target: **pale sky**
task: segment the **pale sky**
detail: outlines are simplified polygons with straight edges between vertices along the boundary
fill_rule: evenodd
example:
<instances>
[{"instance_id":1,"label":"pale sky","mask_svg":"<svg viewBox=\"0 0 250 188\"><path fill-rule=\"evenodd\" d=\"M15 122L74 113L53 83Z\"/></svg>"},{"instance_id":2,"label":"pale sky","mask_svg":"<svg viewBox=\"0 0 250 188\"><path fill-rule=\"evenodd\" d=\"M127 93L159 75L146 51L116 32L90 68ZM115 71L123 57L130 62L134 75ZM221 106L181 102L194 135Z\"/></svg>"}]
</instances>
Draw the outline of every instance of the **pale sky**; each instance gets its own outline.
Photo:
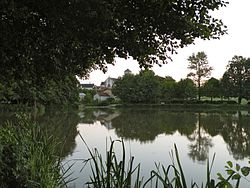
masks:
<instances>
[{"instance_id":1,"label":"pale sky","mask_svg":"<svg viewBox=\"0 0 250 188\"><path fill-rule=\"evenodd\" d=\"M246 57L250 57L250 0L228 0L229 2L228 7L222 8L218 11L212 14L217 18L222 19L224 23L228 28L228 35L223 35L220 39L214 40L196 40L195 44L183 48L178 50L178 54L171 56L173 61L161 67L155 65L152 70L158 75L163 77L168 76L172 76L177 82L182 78L186 78L189 71L187 68L188 63L187 59L192 53L196 53L200 51L204 51L207 54L209 63L214 69L212 72L211 76L220 79L225 71L227 65L229 60L231 60L234 55L240 55ZM140 71L139 66L137 62L131 58L126 60L125 59L117 58L114 66L108 64L108 70L105 75L102 71L98 70L91 72L88 80L81 80L82 83L93 83L96 85L98 85L108 77L118 78L118 77L123 75L125 70L129 69L135 74Z\"/></svg>"}]
</instances>

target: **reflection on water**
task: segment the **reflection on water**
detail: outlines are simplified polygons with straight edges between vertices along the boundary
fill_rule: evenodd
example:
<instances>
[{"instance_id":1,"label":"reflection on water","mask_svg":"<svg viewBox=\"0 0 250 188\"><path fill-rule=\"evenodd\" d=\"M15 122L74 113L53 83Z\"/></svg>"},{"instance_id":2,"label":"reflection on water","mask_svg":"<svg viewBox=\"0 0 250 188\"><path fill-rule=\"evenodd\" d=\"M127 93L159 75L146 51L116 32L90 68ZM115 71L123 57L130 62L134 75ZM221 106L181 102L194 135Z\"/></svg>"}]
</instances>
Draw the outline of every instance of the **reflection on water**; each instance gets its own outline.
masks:
<instances>
[{"instance_id":1,"label":"reflection on water","mask_svg":"<svg viewBox=\"0 0 250 188\"><path fill-rule=\"evenodd\" d=\"M224 170L224 166L226 161L230 160L247 164L250 154L250 112L241 111L235 112L209 112L175 111L160 109L147 109L127 108L125 109L87 109L79 113L71 111L69 112L64 112L56 110L46 112L45 114L34 117L39 123L44 130L58 138L62 143L63 148L62 155L66 161L78 159L84 159L88 158L88 153L84 145L79 137L78 132L84 137L91 148L97 148L104 156L106 149L106 140L110 137L113 139L124 139L127 148L138 162L142 163L142 169L149 173L154 167L154 162L159 162L163 164L168 164L168 153L173 147L173 143L176 143L182 160L184 169L197 169L187 175L190 179L194 177L202 179L200 176L201 173L205 174L205 170L204 166L207 159L216 153L216 159L214 167L215 173ZM82 188L84 183L89 179L88 172L84 171L81 175L82 164L74 166L73 171L77 172L76 176L81 177L71 185ZM0 124L4 121L12 118L12 114L0 114Z\"/></svg>"},{"instance_id":2,"label":"reflection on water","mask_svg":"<svg viewBox=\"0 0 250 188\"><path fill-rule=\"evenodd\" d=\"M78 126L78 130L84 137L91 148L97 148L104 157L105 155L106 139L110 137L113 139L123 139L127 147L126 150L134 156L138 163L142 163L142 175L147 177L149 173L154 167L154 162L159 162L166 165L170 164L168 153L173 148L173 144L176 143L179 151L184 170L195 169L186 174L190 181L192 179L200 184L206 177L205 169L206 160L216 154L216 158L213 169L215 179L217 172L223 172L226 161L240 162L246 165L250 156L249 144L250 144L250 112L203 112L181 111L173 111L161 109L147 109L127 108L125 109L105 109L88 109L80 113L80 123ZM70 160L81 158L85 159L89 157L79 137L76 137L77 146L73 154L65 159ZM88 168L83 174L74 174L80 178L75 182L73 186L81 188L88 179ZM73 171L80 171L79 165ZM243 187L247 186L243 182Z\"/></svg>"},{"instance_id":3,"label":"reflection on water","mask_svg":"<svg viewBox=\"0 0 250 188\"><path fill-rule=\"evenodd\" d=\"M235 159L243 159L250 156L250 116L249 112L240 112L242 111L227 113L229 112L206 112L174 111L159 110L155 109L151 110L145 109L130 109L108 110L96 110L90 109L83 112L81 120L81 123L92 123L98 121L108 129L114 129L116 135L125 140L134 140L143 143L153 142L158 135L161 134L169 135L173 134L177 131L182 135L186 136L189 141L189 150L190 148L189 156L195 161L205 161L208 157L209 149L213 147L212 138L218 135L220 135L226 143L229 151Z\"/></svg>"},{"instance_id":4,"label":"reflection on water","mask_svg":"<svg viewBox=\"0 0 250 188\"><path fill-rule=\"evenodd\" d=\"M78 134L77 130L77 126L79 122L80 119L77 112L75 111L66 112L58 109L54 110L48 110L44 113L42 114L36 114L34 115L33 113L27 114L29 116L40 125L42 131L47 131L45 132L49 135L53 135L60 143L60 148L59 152L62 158L70 154L74 151L74 149L76 146L75 138ZM15 115L14 113L1 113L0 116L0 126L7 121L14 121L16 120Z\"/></svg>"}]
</instances>

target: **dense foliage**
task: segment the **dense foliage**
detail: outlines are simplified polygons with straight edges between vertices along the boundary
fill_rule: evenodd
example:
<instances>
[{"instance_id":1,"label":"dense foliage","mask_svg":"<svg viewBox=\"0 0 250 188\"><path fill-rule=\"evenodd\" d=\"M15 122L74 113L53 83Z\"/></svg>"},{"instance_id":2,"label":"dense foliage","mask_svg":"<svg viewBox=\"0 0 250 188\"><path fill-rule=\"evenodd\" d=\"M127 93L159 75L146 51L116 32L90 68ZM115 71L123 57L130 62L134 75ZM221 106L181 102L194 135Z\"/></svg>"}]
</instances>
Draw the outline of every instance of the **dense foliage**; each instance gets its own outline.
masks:
<instances>
[{"instance_id":1,"label":"dense foliage","mask_svg":"<svg viewBox=\"0 0 250 188\"><path fill-rule=\"evenodd\" d=\"M224 93L228 92L228 97L238 97L238 102L240 105L242 98L246 98L249 99L250 93L250 58L245 58L241 56L234 56L227 66L227 69L223 76L222 83L224 87L223 87L225 92Z\"/></svg>"},{"instance_id":2,"label":"dense foliage","mask_svg":"<svg viewBox=\"0 0 250 188\"><path fill-rule=\"evenodd\" d=\"M139 74L135 75L131 74L125 75L117 80L112 90L113 94L120 98L123 102L130 103L151 103L168 102L174 99L180 99L185 100L192 99L196 98L196 87L194 83L191 79L186 79L176 82L173 78L169 77L163 78L155 75L153 71L149 70L142 70Z\"/></svg>"},{"instance_id":3,"label":"dense foliage","mask_svg":"<svg viewBox=\"0 0 250 188\"><path fill-rule=\"evenodd\" d=\"M201 95L203 96L210 97L212 102L213 98L220 97L222 94L221 89L221 85L220 80L217 79L212 77L213 78L211 78L204 83L201 89L202 90Z\"/></svg>"},{"instance_id":4,"label":"dense foliage","mask_svg":"<svg viewBox=\"0 0 250 188\"><path fill-rule=\"evenodd\" d=\"M113 63L116 56L125 57L131 56L138 61L141 67L149 67L156 63L166 63L172 53L175 53L177 48L192 44L196 38L208 39L213 38L218 38L227 31L221 20L211 17L211 11L226 6L227 2L220 0L216 1L212 0L204 1L197 0L189 1L174 0L170 1L160 0L154 1L100 0L56 0L52 1L46 0L11 0L2 0L0 4L0 52L1 56L0 77L0 100L25 100L30 97L34 102L38 99L46 103L71 100L70 88L60 88L63 81L65 87L72 87L71 83L64 82L75 75L84 76L93 69L99 68L105 70L107 63ZM51 89L51 85L59 89L45 94L47 89ZM60 99L55 99L63 90L66 94ZM54 96L47 101L47 95Z\"/></svg>"},{"instance_id":5,"label":"dense foliage","mask_svg":"<svg viewBox=\"0 0 250 188\"><path fill-rule=\"evenodd\" d=\"M188 75L193 77L193 80L186 78L176 82L173 78L168 76L164 78L162 77L156 76L152 70L145 70L136 75L130 74L126 74L118 79L113 87L112 92L124 102L127 103L162 103L160 102L182 103L191 100L196 103L200 103L207 102L215 104L224 103L221 101L213 101L214 98L228 99L229 104L235 104L235 101L229 101L231 97L238 97L238 102L240 105L243 98L250 100L250 58L245 58L241 56L234 56L227 66L227 69L220 80L213 78L206 80L202 80L210 75L212 69L208 64L206 55L203 52L196 55L194 54L189 57L190 65L189 63L189 68L195 70ZM209 97L211 101L200 101L200 96ZM198 95L199 101L195 101Z\"/></svg>"},{"instance_id":6,"label":"dense foliage","mask_svg":"<svg viewBox=\"0 0 250 188\"><path fill-rule=\"evenodd\" d=\"M14 77L10 79L6 78L1 80L0 85L0 101L7 103L25 104L32 105L36 105L37 103L42 104L49 105L54 104L77 103L79 95L78 87L78 82L75 76L65 76L61 78L57 79L51 79L44 77L43 78L33 77L31 78L23 76L23 79L15 79Z\"/></svg>"}]
</instances>

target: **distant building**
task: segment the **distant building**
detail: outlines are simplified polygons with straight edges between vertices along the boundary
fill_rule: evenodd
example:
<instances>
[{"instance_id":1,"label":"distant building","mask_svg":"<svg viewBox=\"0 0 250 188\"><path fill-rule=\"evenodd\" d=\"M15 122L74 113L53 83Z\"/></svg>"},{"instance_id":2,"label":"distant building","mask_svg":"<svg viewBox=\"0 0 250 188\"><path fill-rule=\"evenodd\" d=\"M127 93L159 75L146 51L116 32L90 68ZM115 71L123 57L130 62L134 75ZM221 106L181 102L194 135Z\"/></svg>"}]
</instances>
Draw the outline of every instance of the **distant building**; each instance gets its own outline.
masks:
<instances>
[{"instance_id":1,"label":"distant building","mask_svg":"<svg viewBox=\"0 0 250 188\"><path fill-rule=\"evenodd\" d=\"M104 101L110 98L114 98L114 97L112 93L110 88L103 88L105 89L100 89L100 90L96 92L98 93L94 95L93 99L99 101Z\"/></svg>"},{"instance_id":2,"label":"distant building","mask_svg":"<svg viewBox=\"0 0 250 188\"><path fill-rule=\"evenodd\" d=\"M104 82L101 82L101 87L108 88L112 88L113 86L113 85L117 79L115 78L108 77Z\"/></svg>"},{"instance_id":3,"label":"distant building","mask_svg":"<svg viewBox=\"0 0 250 188\"><path fill-rule=\"evenodd\" d=\"M80 100L84 100L84 97L87 95L84 93L79 93L79 96Z\"/></svg>"},{"instance_id":4,"label":"distant building","mask_svg":"<svg viewBox=\"0 0 250 188\"><path fill-rule=\"evenodd\" d=\"M82 89L93 90L95 86L94 84L80 84L80 86Z\"/></svg>"},{"instance_id":5,"label":"distant building","mask_svg":"<svg viewBox=\"0 0 250 188\"><path fill-rule=\"evenodd\" d=\"M93 98L95 99L93 100L96 100L100 102L100 101L104 101L110 98L111 98L109 94L105 93L98 93L96 94L95 94Z\"/></svg>"},{"instance_id":6,"label":"distant building","mask_svg":"<svg viewBox=\"0 0 250 188\"><path fill-rule=\"evenodd\" d=\"M127 68L124 72L124 75L131 74L132 74L132 71L128 69Z\"/></svg>"}]
</instances>

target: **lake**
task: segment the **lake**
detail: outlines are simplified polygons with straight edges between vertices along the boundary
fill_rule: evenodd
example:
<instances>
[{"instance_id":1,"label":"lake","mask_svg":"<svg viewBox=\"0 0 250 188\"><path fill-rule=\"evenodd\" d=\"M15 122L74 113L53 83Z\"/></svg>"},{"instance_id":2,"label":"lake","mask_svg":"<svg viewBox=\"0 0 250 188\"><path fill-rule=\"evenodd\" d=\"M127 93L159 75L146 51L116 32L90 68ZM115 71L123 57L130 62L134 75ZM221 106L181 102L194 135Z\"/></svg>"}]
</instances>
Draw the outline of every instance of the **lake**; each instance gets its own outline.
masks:
<instances>
[{"instance_id":1,"label":"lake","mask_svg":"<svg viewBox=\"0 0 250 188\"><path fill-rule=\"evenodd\" d=\"M42 127L62 141L64 147L62 152L64 167L74 164L69 173L72 173L71 178L78 178L70 183L68 187L86 187L85 183L89 180L90 172L90 168L88 165L84 167L83 160L88 159L90 155L79 135L80 133L90 148L96 148L105 160L106 151L110 144L110 140L123 139L125 144L127 161L131 155L135 157L134 164L141 163L141 175L147 178L151 170L155 169L155 162L167 166L172 164L170 154L176 144L179 152L181 163L189 185L191 181L197 182L199 186L206 180L206 166L207 160L212 160L214 153L215 158L212 170L212 177L217 178L216 172L224 172L227 161L231 161L235 164L237 163L242 166L247 165L250 158L250 112L246 111L229 111L225 112L217 111L210 112L204 111L179 110L160 108L121 108L117 109L86 109L80 112L47 111L46 114L36 117ZM115 150L118 156L121 156L122 144L115 143ZM250 186L249 182L242 180L241 187L246 188ZM10 116L1 114L1 121L7 120Z\"/></svg>"}]
</instances>

